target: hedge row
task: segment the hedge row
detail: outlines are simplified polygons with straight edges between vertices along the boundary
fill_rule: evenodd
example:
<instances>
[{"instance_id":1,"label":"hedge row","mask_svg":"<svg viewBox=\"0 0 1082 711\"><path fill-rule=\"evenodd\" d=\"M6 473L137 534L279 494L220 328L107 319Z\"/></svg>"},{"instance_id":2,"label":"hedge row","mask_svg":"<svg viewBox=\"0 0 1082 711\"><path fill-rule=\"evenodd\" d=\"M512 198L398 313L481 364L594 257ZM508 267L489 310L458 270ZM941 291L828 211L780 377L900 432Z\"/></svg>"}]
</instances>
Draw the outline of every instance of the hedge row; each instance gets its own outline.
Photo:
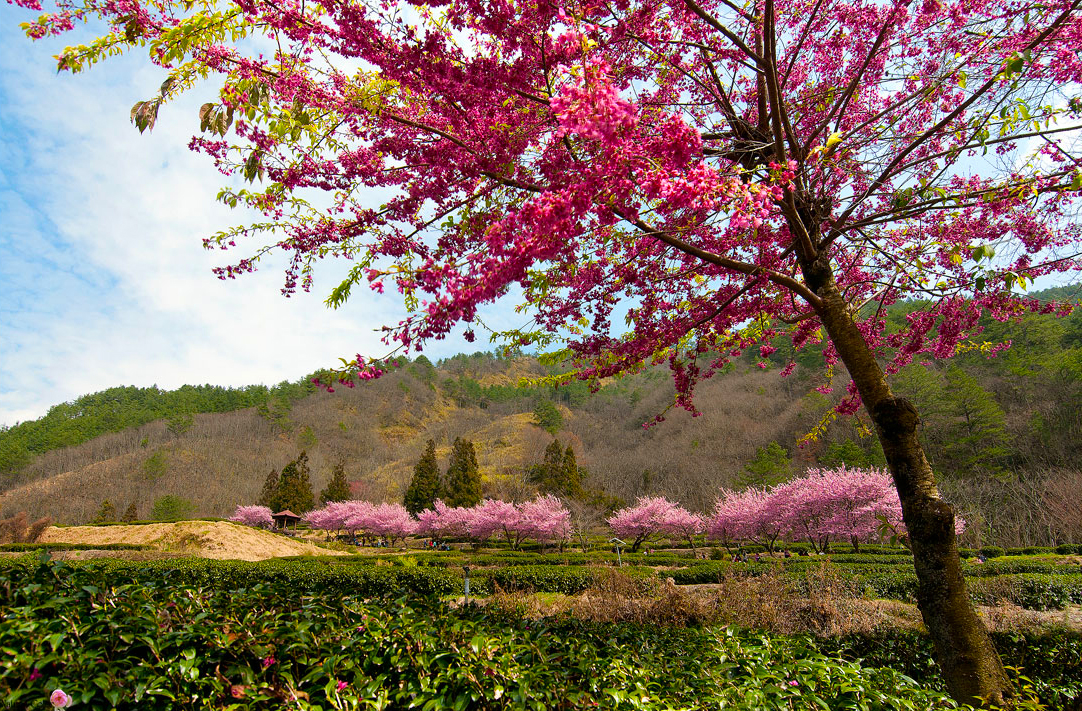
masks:
<instances>
[{"instance_id":1,"label":"hedge row","mask_svg":"<svg viewBox=\"0 0 1082 711\"><path fill-rule=\"evenodd\" d=\"M362 556L366 559L384 561L393 565L414 564L421 566L450 568L466 565L473 567L496 567L530 565L549 566L615 564L619 561L627 565L652 566L688 566L700 562L689 554L669 553L642 553L630 554L625 552L620 555L607 551L598 551L587 553L558 553L542 554L529 552L468 554L424 551L418 553L412 552L406 554Z\"/></svg>"},{"instance_id":2,"label":"hedge row","mask_svg":"<svg viewBox=\"0 0 1082 711\"><path fill-rule=\"evenodd\" d=\"M609 552L551 554L545 555L521 552L471 555L458 553L425 551L417 553L370 556L341 557L340 564L371 564L377 561L392 565L448 568L473 567L497 567L523 565L555 566L604 564L615 565L619 559L625 565L692 568L711 563L683 555L668 553L650 553L624 554L618 559L617 555ZM754 561L754 553L749 555L749 563L781 564L786 567L817 566L826 561L837 565L852 566L912 567L912 557L880 552L861 553L834 553L822 556L815 555L783 557L763 555L761 561ZM1078 566L1072 567L1046 559L1024 559L1002 557L979 563L971 559L963 564L966 576L985 576L1018 573L1062 574L1079 570ZM726 557L714 562L721 564L730 563Z\"/></svg>"},{"instance_id":3,"label":"hedge row","mask_svg":"<svg viewBox=\"0 0 1082 711\"><path fill-rule=\"evenodd\" d=\"M108 544L86 544L54 542L46 543L13 543L0 545L0 551L13 552L29 552L43 550L51 551L66 550L131 550L135 551L152 549L150 545L142 544L112 543Z\"/></svg>"},{"instance_id":4,"label":"hedge row","mask_svg":"<svg viewBox=\"0 0 1082 711\"><path fill-rule=\"evenodd\" d=\"M68 567L95 578L103 588L117 584L165 582L178 585L195 585L227 590L247 589L259 585L270 585L304 594L323 591L367 597L396 597L406 595L434 596L461 595L464 590L464 570L378 565L344 565L333 562L334 558L301 560L252 562L195 558L179 558L136 562L112 559L68 562ZM608 569L601 567L569 566L523 566L471 570L471 592L481 595L490 594L497 587L506 591L528 590L569 594L575 594L590 588ZM15 578L25 574L37 564L24 558L0 562L0 571ZM649 568L625 567L623 571L644 580L655 575Z\"/></svg>"},{"instance_id":5,"label":"hedge row","mask_svg":"<svg viewBox=\"0 0 1082 711\"><path fill-rule=\"evenodd\" d=\"M1062 609L1070 604L1082 604L1082 573L1067 573L1054 575L1038 573L1013 573L987 577L966 577L971 597L977 604L996 604L1006 601L1024 608L1037 610ZM865 593L874 597L912 602L916 601L917 581L913 571L869 567L852 576ZM730 575L762 575L779 570L769 564L754 564L738 565L722 563L711 563L666 573L678 584L693 584L716 583ZM808 569L791 569L782 571L790 583L798 591L808 584ZM839 568L839 572L850 573L854 571Z\"/></svg>"},{"instance_id":6,"label":"hedge row","mask_svg":"<svg viewBox=\"0 0 1082 711\"><path fill-rule=\"evenodd\" d=\"M341 563L336 557L255 562L191 558L132 561L105 559L70 562L71 566L97 576L104 587L119 583L165 581L171 584L210 586L217 589L246 589L264 583L303 593L328 590L343 595L353 594L369 597L395 597L403 595L440 596L461 594L465 586L463 569ZM1069 604L1082 604L1082 574L1009 573L992 576L967 578L974 601L990 605L1004 600L1029 609L1060 609ZM497 589L576 594L593 586L608 568L597 566L516 565L491 568L471 568L471 590L476 594L488 594ZM838 572L855 580L869 595L913 602L917 588L915 574L898 566L869 565L837 568ZM764 563L734 564L723 561L659 573L679 584L715 583L729 575L760 575L779 570L776 565ZM798 566L782 570L797 590L806 583L813 568ZM7 569L14 578L34 563L27 558L0 560L0 571ZM626 566L621 570L642 579L655 579L660 575L649 568Z\"/></svg>"}]
</instances>

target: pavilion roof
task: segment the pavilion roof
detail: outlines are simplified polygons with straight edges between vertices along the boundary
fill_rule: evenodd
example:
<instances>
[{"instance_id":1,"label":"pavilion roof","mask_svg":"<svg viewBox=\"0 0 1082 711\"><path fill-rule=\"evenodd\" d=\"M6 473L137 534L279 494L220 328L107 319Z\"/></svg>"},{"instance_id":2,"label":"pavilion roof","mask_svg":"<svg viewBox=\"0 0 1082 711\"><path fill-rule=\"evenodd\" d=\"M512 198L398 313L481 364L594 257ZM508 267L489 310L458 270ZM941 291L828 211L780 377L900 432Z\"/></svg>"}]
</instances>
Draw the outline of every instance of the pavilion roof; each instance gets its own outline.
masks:
<instances>
[{"instance_id":1,"label":"pavilion roof","mask_svg":"<svg viewBox=\"0 0 1082 711\"><path fill-rule=\"evenodd\" d=\"M301 517L287 509L280 512L272 514L272 517L282 517L295 518L300 519Z\"/></svg>"}]
</instances>

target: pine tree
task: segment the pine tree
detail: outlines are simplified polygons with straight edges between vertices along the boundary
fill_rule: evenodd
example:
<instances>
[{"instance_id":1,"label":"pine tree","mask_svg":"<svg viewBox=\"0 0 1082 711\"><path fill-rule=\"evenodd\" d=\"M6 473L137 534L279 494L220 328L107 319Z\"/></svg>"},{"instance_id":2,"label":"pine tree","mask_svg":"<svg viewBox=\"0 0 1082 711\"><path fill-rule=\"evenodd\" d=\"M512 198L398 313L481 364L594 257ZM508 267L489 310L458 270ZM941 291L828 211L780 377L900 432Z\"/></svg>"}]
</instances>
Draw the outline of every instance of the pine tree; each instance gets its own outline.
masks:
<instances>
[{"instance_id":1,"label":"pine tree","mask_svg":"<svg viewBox=\"0 0 1082 711\"><path fill-rule=\"evenodd\" d=\"M534 409L534 417L533 424L543 428L551 434L554 435L560 430L563 424L563 418L558 408L550 401L546 399L540 399Z\"/></svg>"},{"instance_id":2,"label":"pine tree","mask_svg":"<svg viewBox=\"0 0 1082 711\"><path fill-rule=\"evenodd\" d=\"M758 447L755 459L745 466L746 473L741 480L742 485L759 487L770 486L788 480L791 475L791 467L788 452L775 441L771 441L766 447Z\"/></svg>"},{"instance_id":3,"label":"pine tree","mask_svg":"<svg viewBox=\"0 0 1082 711\"><path fill-rule=\"evenodd\" d=\"M1003 444L1006 439L1006 415L993 396L977 382L978 381L955 364L947 369L944 393L951 404L952 421L950 428L951 435L946 453L953 458L959 471L969 473L982 470L993 473L1001 470L1001 463L1010 453Z\"/></svg>"},{"instance_id":4,"label":"pine tree","mask_svg":"<svg viewBox=\"0 0 1082 711\"><path fill-rule=\"evenodd\" d=\"M325 489L320 493L320 501L323 506L330 502L345 501L351 498L351 490L345 474L343 464L339 463L334 466L332 473L332 478Z\"/></svg>"},{"instance_id":5,"label":"pine tree","mask_svg":"<svg viewBox=\"0 0 1082 711\"><path fill-rule=\"evenodd\" d=\"M538 485L541 494L552 494L573 499L581 499L584 495L582 484L582 469L578 466L573 448L569 444L565 450L558 440L553 440L546 448L542 462L531 467L527 476L528 480Z\"/></svg>"},{"instance_id":6,"label":"pine tree","mask_svg":"<svg viewBox=\"0 0 1082 711\"><path fill-rule=\"evenodd\" d=\"M582 487L582 469L577 464L576 456L572 447L569 444L564 453L558 481L561 490L553 493L562 494L573 499L581 499L584 494Z\"/></svg>"},{"instance_id":7,"label":"pine tree","mask_svg":"<svg viewBox=\"0 0 1082 711\"><path fill-rule=\"evenodd\" d=\"M114 506L107 498L102 504L98 514L94 520L94 523L112 522L116 521L117 517L116 511Z\"/></svg>"},{"instance_id":8,"label":"pine tree","mask_svg":"<svg viewBox=\"0 0 1082 711\"><path fill-rule=\"evenodd\" d=\"M277 490L270 507L275 511L282 511L287 509L297 514L305 513L314 507L314 497L311 486L309 465L306 452L302 451L296 460L292 461L283 468L279 480Z\"/></svg>"},{"instance_id":9,"label":"pine tree","mask_svg":"<svg viewBox=\"0 0 1082 711\"><path fill-rule=\"evenodd\" d=\"M135 502L133 501L126 510L121 520L124 522L132 522L137 520L137 510Z\"/></svg>"},{"instance_id":10,"label":"pine tree","mask_svg":"<svg viewBox=\"0 0 1082 711\"><path fill-rule=\"evenodd\" d=\"M460 438L456 438L452 448L451 459L447 473L446 500L447 505L454 507L470 507L482 501L481 479L476 459L475 447L472 441Z\"/></svg>"},{"instance_id":11,"label":"pine tree","mask_svg":"<svg viewBox=\"0 0 1082 711\"><path fill-rule=\"evenodd\" d=\"M538 485L540 493L555 493L559 488L559 480L563 463L563 448L559 441L554 439L545 449L542 462L531 467L527 476L528 480Z\"/></svg>"},{"instance_id":12,"label":"pine tree","mask_svg":"<svg viewBox=\"0 0 1082 711\"><path fill-rule=\"evenodd\" d=\"M279 482L279 476L278 471L272 469L266 478L258 501L259 505L269 507L276 511L275 506Z\"/></svg>"},{"instance_id":13,"label":"pine tree","mask_svg":"<svg viewBox=\"0 0 1082 711\"><path fill-rule=\"evenodd\" d=\"M432 508L435 500L441 496L441 487L440 474L433 440L428 440L425 450L415 467L413 476L404 496L403 504L410 513L415 515L421 511Z\"/></svg>"}]
</instances>

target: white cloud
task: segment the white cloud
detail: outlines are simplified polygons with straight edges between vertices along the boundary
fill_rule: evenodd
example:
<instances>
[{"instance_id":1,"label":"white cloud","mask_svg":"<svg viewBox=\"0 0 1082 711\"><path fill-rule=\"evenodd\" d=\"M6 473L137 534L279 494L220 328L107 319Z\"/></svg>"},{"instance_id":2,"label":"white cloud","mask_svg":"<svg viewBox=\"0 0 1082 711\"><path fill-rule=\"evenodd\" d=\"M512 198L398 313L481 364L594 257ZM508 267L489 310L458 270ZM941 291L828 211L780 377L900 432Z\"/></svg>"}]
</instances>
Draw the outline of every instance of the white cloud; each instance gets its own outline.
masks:
<instances>
[{"instance_id":1,"label":"white cloud","mask_svg":"<svg viewBox=\"0 0 1082 711\"><path fill-rule=\"evenodd\" d=\"M373 329L402 318L402 305L392 298L357 292L349 306L330 312L321 300L347 265L323 264L313 293L283 299L281 261L237 281L219 282L209 270L229 258L229 253L203 251L200 238L243 217L212 200L223 180L208 159L187 151L188 140L197 127L196 108L213 93L204 88L162 109L154 132L140 135L127 119L131 104L152 94L163 77L140 56L109 60L80 76L56 75L51 57L64 42L29 43L16 27L26 13L7 4L0 6L0 255L0 286L7 295L0 316L0 424L39 417L51 405L114 385L176 387L189 382L237 385L293 379L355 353L381 355L387 350ZM434 357L479 348L456 339L425 350Z\"/></svg>"}]
</instances>

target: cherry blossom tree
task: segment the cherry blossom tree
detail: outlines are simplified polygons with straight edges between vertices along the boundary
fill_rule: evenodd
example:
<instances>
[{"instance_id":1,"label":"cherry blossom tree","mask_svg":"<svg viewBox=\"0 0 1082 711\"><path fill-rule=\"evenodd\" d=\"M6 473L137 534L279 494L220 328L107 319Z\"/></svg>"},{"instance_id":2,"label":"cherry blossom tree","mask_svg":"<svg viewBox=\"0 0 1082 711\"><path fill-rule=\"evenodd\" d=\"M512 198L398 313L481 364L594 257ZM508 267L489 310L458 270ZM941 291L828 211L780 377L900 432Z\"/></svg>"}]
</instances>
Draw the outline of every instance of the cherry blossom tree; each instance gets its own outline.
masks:
<instances>
[{"instance_id":1,"label":"cherry blossom tree","mask_svg":"<svg viewBox=\"0 0 1082 711\"><path fill-rule=\"evenodd\" d=\"M715 506L714 514L706 525L708 537L723 543L727 547L733 541L750 540L763 545L768 551L773 552L777 541L785 531L785 524L772 508L770 492L766 489L750 488L740 492L723 491Z\"/></svg>"},{"instance_id":2,"label":"cherry blossom tree","mask_svg":"<svg viewBox=\"0 0 1082 711\"><path fill-rule=\"evenodd\" d=\"M355 518L347 519L347 525L354 526L365 531L372 536L387 539L391 545L417 531L419 527L418 522L413 518L402 504L394 503L383 503L372 506Z\"/></svg>"},{"instance_id":3,"label":"cherry blossom tree","mask_svg":"<svg viewBox=\"0 0 1082 711\"><path fill-rule=\"evenodd\" d=\"M680 507L663 497L640 497L633 506L616 511L607 521L610 527L619 538L631 540L630 552L636 552L642 544L654 536L666 532L666 522L680 517L677 511Z\"/></svg>"},{"instance_id":4,"label":"cherry blossom tree","mask_svg":"<svg viewBox=\"0 0 1082 711\"><path fill-rule=\"evenodd\" d=\"M223 189L220 200L261 210L267 219L207 238L207 247L245 251L218 271L223 279L244 275L276 249L289 256L284 292L311 288L315 264L328 256L353 260L351 273L327 298L337 308L359 287L399 290L413 315L387 329L388 342L413 350L465 323L469 340L482 326L477 309L513 292L521 295L535 319L525 327L492 335L509 343L544 346L564 341L577 378L593 380L666 362L674 377L674 405L692 410L695 384L750 348L767 357L783 333L799 348L821 340L828 372L841 364L852 379L832 414L864 412L873 422L894 479L914 554L920 606L949 689L959 701L1002 702L1012 690L986 630L969 603L953 533L955 512L942 499L918 438L919 413L892 392L887 378L915 357L950 357L977 335L982 313L1006 320L1028 309L1049 309L1014 294L1037 277L1079 269L1080 225L1072 219L1082 186L1077 140L1082 104L1072 92L1082 78L1080 0L893 0L638 0L517 3L451 0L436 3L220 0L205 3L57 0L54 9L26 25L31 38L60 33L95 15L109 24L108 34L58 55L58 68L75 72L129 48L145 48L166 77L159 90L131 110L138 129L152 128L162 105L204 78L220 82L219 100L202 106L193 147L253 186ZM926 300L901 329L888 333L882 307L914 295ZM377 376L381 368L358 355L352 369L363 378ZM378 208L369 200L373 187L393 194ZM41 0L15 0L38 12Z\"/></svg>"},{"instance_id":5,"label":"cherry blossom tree","mask_svg":"<svg viewBox=\"0 0 1082 711\"><path fill-rule=\"evenodd\" d=\"M856 548L861 543L881 538L881 527L885 523L894 531L904 536L906 532L898 496L889 472L877 469L842 468L832 469L811 468L802 476L768 489L748 489L741 492L723 491L716 503L714 513L706 525L708 537L727 546L738 540L753 540L773 550L778 539L809 541L817 551L826 552L830 540L849 540ZM955 535L961 534L966 524L961 516L955 516Z\"/></svg>"},{"instance_id":6,"label":"cherry blossom tree","mask_svg":"<svg viewBox=\"0 0 1082 711\"><path fill-rule=\"evenodd\" d=\"M674 540L687 541L693 551L696 551L695 537L704 531L705 523L701 514L691 512L681 506L674 506L664 514L659 523L660 532Z\"/></svg>"},{"instance_id":7,"label":"cherry blossom tree","mask_svg":"<svg viewBox=\"0 0 1082 711\"><path fill-rule=\"evenodd\" d=\"M418 532L429 535L436 539L460 537L465 537L469 535L469 527L468 523L470 518L469 509L460 507L448 507L442 500L438 499L434 502L434 508L421 511L417 516L419 523Z\"/></svg>"},{"instance_id":8,"label":"cherry blossom tree","mask_svg":"<svg viewBox=\"0 0 1082 711\"><path fill-rule=\"evenodd\" d=\"M556 496L550 494L537 497L518 506L520 517L518 526L524 538L532 538L543 546L550 542L558 542L562 544L571 537L571 513Z\"/></svg>"},{"instance_id":9,"label":"cherry blossom tree","mask_svg":"<svg viewBox=\"0 0 1082 711\"><path fill-rule=\"evenodd\" d=\"M329 531L339 531L346 529L355 539L358 529L364 529L359 524L367 519L374 505L369 502L361 500L348 500L337 502L331 502L322 508L308 512L303 518L312 528Z\"/></svg>"},{"instance_id":10,"label":"cherry blossom tree","mask_svg":"<svg viewBox=\"0 0 1082 711\"><path fill-rule=\"evenodd\" d=\"M266 528L271 528L273 525L272 513L269 507L254 505L248 506L238 506L236 510L229 520L253 527Z\"/></svg>"},{"instance_id":11,"label":"cherry blossom tree","mask_svg":"<svg viewBox=\"0 0 1082 711\"><path fill-rule=\"evenodd\" d=\"M471 538L480 541L486 541L494 535L503 535L511 549L517 549L526 533L525 529L522 525L522 515L518 507L512 503L494 499L488 499L470 508L467 513L466 527Z\"/></svg>"}]
</instances>

